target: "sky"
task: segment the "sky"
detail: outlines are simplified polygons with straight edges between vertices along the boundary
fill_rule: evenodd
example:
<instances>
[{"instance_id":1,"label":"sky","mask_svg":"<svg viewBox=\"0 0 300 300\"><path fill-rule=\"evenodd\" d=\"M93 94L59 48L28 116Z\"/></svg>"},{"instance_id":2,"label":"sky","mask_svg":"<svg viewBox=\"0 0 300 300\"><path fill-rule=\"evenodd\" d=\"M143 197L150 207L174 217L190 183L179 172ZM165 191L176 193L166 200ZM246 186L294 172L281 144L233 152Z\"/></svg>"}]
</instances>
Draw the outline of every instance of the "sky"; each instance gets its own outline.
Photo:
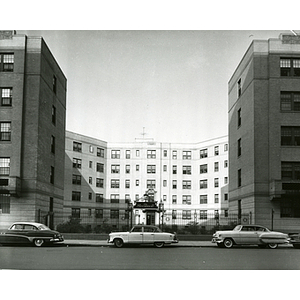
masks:
<instances>
[{"instance_id":1,"label":"sky","mask_svg":"<svg viewBox=\"0 0 300 300\"><path fill-rule=\"evenodd\" d=\"M228 82L253 39L261 39L278 38L280 33L292 33L288 30L121 30L17 30L17 33L32 36L42 36L56 59L67 79L67 100L66 129L81 134L109 142L133 142L137 138L151 138L158 142L183 143L195 143L227 135L228 131L227 121L228 103Z\"/></svg>"}]
</instances>

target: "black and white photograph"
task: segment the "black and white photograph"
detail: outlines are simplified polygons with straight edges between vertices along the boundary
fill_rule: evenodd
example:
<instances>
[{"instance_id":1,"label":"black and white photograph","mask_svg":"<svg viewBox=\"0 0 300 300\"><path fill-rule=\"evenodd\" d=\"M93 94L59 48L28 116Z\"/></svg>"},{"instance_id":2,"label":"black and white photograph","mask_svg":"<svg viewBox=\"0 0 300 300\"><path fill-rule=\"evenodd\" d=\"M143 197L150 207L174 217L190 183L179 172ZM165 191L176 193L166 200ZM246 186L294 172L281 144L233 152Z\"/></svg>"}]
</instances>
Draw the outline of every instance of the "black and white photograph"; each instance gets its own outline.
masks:
<instances>
[{"instance_id":1,"label":"black and white photograph","mask_svg":"<svg viewBox=\"0 0 300 300\"><path fill-rule=\"evenodd\" d=\"M185 26L179 17L175 23L155 26L155 16L150 20L151 9L135 15L124 23L117 16L104 26L105 9L91 5L84 20L92 25L75 24L82 20L70 18L70 26L43 25L41 12L36 16L38 23L1 23L0 34L0 274L21 274L43 276L51 283L52 297L56 284L73 285L72 296L81 276L86 289L91 283L94 289L101 277L111 290L106 296L119 296L124 288L129 294L150 292L150 287L140 290L141 282L153 280L162 289L176 289L176 280L183 276L182 285L191 284L194 292L200 282L209 282L209 288L215 297L244 276L249 283L249 273L270 285L278 282L278 277L272 281L273 275L287 277L300 266L300 29L283 25L257 28L254 23L242 28L219 22L213 26ZM64 13L58 9L58 16L45 7L43 12L48 20L60 20ZM119 16L125 5L118 7L102 6ZM158 19L168 20L161 10L154 10ZM188 21L187 1L183 14ZM199 17L206 14L199 4ZM62 6L72 14L72 6ZM144 15L149 24L141 22ZM220 280L222 290L216 291ZM178 297L186 292L181 288ZM78 292L83 298L83 288ZM188 12L195 18L196 12ZM174 4L178 14L178 3ZM213 9L212 3L206 9ZM169 294L163 291L163 298Z\"/></svg>"}]
</instances>

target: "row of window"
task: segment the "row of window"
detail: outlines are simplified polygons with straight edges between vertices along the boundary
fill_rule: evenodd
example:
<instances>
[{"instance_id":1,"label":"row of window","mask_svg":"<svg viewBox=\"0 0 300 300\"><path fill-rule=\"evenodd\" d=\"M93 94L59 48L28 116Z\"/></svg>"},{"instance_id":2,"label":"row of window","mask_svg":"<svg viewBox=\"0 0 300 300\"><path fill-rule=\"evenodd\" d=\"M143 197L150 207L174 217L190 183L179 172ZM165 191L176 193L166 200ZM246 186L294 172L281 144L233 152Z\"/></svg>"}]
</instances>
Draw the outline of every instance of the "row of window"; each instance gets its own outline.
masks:
<instances>
[{"instance_id":1,"label":"row of window","mask_svg":"<svg viewBox=\"0 0 300 300\"><path fill-rule=\"evenodd\" d=\"M192 205L192 196L190 195L182 195L182 204ZM110 203L120 203L120 195L118 194L111 194L109 199ZM77 191L72 191L72 201L81 201L81 192ZM104 203L104 198L103 194L97 193L95 195L95 201L98 203ZM208 204L208 195L200 195L200 204ZM215 204L219 203L219 194L214 194L214 202ZM177 204L177 195L172 195L172 204ZM93 200L93 196L92 192L88 192L88 200ZM125 202L130 201L130 195L126 193L125 198ZM224 194L224 200L227 201L228 199L228 193ZM139 200L140 198L139 194L135 194L135 200ZM163 195L163 201L167 201L167 195Z\"/></svg>"},{"instance_id":2,"label":"row of window","mask_svg":"<svg viewBox=\"0 0 300 300\"><path fill-rule=\"evenodd\" d=\"M82 153L82 143L74 141L73 142L73 151ZM111 158L114 159L120 159L121 157L121 150L111 150ZM187 160L193 159L192 158L192 151L184 151L186 150L182 151L182 159ZM150 159L156 159L157 155L157 151L155 150L147 150L147 158ZM208 157L208 150L207 148L205 149L201 149L200 152L200 158L204 158ZM104 157L104 149L102 148L97 147L97 156L102 157ZM131 159L131 150L125 150L125 158L127 159ZM215 146L214 149L214 155L217 156L219 155L219 146ZM172 159L177 159L177 150L172 150ZM163 157L167 157L168 156L168 152L167 150L163 150ZM90 145L89 150L92 154L94 151L94 147ZM228 144L224 144L224 151L228 151ZM136 150L136 157L140 157L140 150Z\"/></svg>"},{"instance_id":3,"label":"row of window","mask_svg":"<svg viewBox=\"0 0 300 300\"><path fill-rule=\"evenodd\" d=\"M14 54L12 53L0 53L0 72L13 72L14 66Z\"/></svg>"}]
</instances>

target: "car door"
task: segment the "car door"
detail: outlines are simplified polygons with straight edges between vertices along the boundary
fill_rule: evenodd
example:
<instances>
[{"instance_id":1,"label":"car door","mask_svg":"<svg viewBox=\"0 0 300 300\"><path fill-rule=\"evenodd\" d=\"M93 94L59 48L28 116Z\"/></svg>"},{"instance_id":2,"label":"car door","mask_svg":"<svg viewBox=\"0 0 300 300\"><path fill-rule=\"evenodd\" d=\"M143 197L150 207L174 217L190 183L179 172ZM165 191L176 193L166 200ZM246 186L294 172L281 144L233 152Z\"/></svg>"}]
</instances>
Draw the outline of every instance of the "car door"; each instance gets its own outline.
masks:
<instances>
[{"instance_id":1,"label":"car door","mask_svg":"<svg viewBox=\"0 0 300 300\"><path fill-rule=\"evenodd\" d=\"M131 232L129 232L128 237L128 242L131 243L140 243L140 245L143 241L143 227L141 226L137 226L133 228Z\"/></svg>"},{"instance_id":2,"label":"car door","mask_svg":"<svg viewBox=\"0 0 300 300\"><path fill-rule=\"evenodd\" d=\"M244 244L257 244L259 243L258 234L255 227L256 226L244 225L240 232L241 234L241 243Z\"/></svg>"},{"instance_id":3,"label":"car door","mask_svg":"<svg viewBox=\"0 0 300 300\"><path fill-rule=\"evenodd\" d=\"M153 243L154 241L154 232L155 228L153 227L148 227L146 226L142 229L144 229L143 234L143 243Z\"/></svg>"},{"instance_id":4,"label":"car door","mask_svg":"<svg viewBox=\"0 0 300 300\"><path fill-rule=\"evenodd\" d=\"M16 244L24 243L28 243L28 239L25 237L24 230L24 225L22 224L17 224L11 227L5 234L2 241L0 242L7 243L18 243Z\"/></svg>"}]
</instances>

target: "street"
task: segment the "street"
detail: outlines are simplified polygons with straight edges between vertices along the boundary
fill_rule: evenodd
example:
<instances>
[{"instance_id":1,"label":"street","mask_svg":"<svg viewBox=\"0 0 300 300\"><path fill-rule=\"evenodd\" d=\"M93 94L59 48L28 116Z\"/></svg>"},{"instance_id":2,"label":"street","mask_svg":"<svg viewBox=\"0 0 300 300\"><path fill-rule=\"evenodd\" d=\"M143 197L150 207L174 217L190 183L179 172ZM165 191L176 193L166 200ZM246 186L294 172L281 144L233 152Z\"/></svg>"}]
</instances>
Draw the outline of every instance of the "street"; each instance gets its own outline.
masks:
<instances>
[{"instance_id":1,"label":"street","mask_svg":"<svg viewBox=\"0 0 300 300\"><path fill-rule=\"evenodd\" d=\"M274 250L270 249L261 249L257 247L237 247L230 249L222 249L215 246L207 247L166 247L159 249L149 246L128 246L120 249L106 246L74 246L70 247L64 246L56 246L36 248L29 246L0 246L0 269L31 270L300 270L300 250L289 247L280 247Z\"/></svg>"}]
</instances>

